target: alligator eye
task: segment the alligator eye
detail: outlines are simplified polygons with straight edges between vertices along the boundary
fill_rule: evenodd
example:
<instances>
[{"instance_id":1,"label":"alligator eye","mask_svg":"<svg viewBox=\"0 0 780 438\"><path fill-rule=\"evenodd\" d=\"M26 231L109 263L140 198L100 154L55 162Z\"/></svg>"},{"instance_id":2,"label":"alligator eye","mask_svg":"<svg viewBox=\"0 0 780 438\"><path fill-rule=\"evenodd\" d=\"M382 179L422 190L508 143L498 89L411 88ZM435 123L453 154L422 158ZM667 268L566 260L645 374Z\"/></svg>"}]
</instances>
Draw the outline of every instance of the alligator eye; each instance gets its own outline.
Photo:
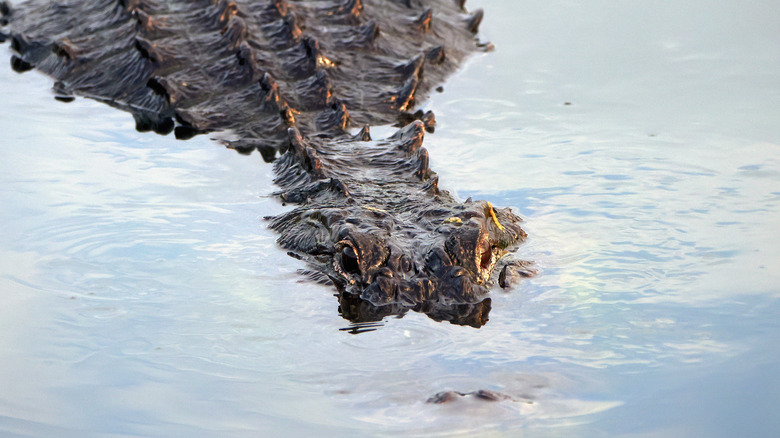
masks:
<instances>
[{"instance_id":1,"label":"alligator eye","mask_svg":"<svg viewBox=\"0 0 780 438\"><path fill-rule=\"evenodd\" d=\"M488 270L490 266L492 259L492 253L491 248L487 248L482 254L480 258L480 269L483 270Z\"/></svg>"},{"instance_id":2,"label":"alligator eye","mask_svg":"<svg viewBox=\"0 0 780 438\"><path fill-rule=\"evenodd\" d=\"M345 246L342 251L342 255L341 259L342 265L345 271L352 274L361 274L360 270L357 256L354 250L351 246Z\"/></svg>"}]
</instances>

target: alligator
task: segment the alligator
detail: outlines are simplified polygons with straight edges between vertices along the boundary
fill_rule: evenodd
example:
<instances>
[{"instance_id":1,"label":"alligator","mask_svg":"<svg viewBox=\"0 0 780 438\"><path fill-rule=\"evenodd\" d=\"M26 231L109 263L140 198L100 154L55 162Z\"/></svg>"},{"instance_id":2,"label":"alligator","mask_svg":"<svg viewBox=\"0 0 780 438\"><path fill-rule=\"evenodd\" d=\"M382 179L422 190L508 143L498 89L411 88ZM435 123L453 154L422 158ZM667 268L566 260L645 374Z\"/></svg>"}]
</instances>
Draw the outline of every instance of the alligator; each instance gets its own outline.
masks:
<instances>
[{"instance_id":1,"label":"alligator","mask_svg":"<svg viewBox=\"0 0 780 438\"><path fill-rule=\"evenodd\" d=\"M137 129L185 139L206 133L242 154L258 151L267 162L273 162L280 201L295 208L269 220L281 247L307 264L306 272L311 279L335 285L341 315L354 323L370 323L413 310L437 320L478 327L486 324L491 305L488 290L496 283L508 288L515 279L534 274L528 263L506 257L526 238L518 217L508 208L497 208L485 201L458 202L448 191L439 188L437 174L429 168L429 154L422 145L424 134L434 132L435 115L417 108L470 54L492 48L475 37L484 12L467 12L463 0L29 0L16 6L0 0L0 42L11 41L11 66L17 73L35 69L53 78L55 98L66 103L78 96L94 99L133 114ZM400 129L385 139L372 140L369 126L394 125Z\"/></svg>"}]
</instances>

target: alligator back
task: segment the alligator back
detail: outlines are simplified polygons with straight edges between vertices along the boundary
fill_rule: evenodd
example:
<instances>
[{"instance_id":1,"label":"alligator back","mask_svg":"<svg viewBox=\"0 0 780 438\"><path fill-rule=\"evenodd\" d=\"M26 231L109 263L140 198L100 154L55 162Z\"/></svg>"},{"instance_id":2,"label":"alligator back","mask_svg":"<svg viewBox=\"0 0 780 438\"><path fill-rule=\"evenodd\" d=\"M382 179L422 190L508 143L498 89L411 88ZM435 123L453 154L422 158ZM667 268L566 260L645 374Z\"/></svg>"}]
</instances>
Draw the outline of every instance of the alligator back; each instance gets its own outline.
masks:
<instances>
[{"instance_id":1,"label":"alligator back","mask_svg":"<svg viewBox=\"0 0 780 438\"><path fill-rule=\"evenodd\" d=\"M274 160L280 198L299 207L272 220L271 226L280 233L279 244L311 265L314 277L332 282L339 289L342 315L354 321L372 320L413 309L439 319L478 326L485 323L490 305L485 293L495 279L499 259L525 237L517 217L507 209L498 210L486 202L457 203L449 193L439 189L437 176L428 166L428 152L421 146L425 131L433 132L434 114L411 111L479 46L474 36L483 13L466 14L462 0L268 0L260 1L234 0L67 0L55 2L32 0L13 8L1 1L2 23L9 26L0 36L11 40L13 68L20 72L36 68L54 78L56 98L67 101L78 95L92 98L132 113L139 131L152 131L185 139L201 133L216 133L226 145L246 154L257 148L268 162ZM372 142L368 126L401 122L407 125L388 139ZM503 263L503 271L522 266Z\"/></svg>"}]
</instances>

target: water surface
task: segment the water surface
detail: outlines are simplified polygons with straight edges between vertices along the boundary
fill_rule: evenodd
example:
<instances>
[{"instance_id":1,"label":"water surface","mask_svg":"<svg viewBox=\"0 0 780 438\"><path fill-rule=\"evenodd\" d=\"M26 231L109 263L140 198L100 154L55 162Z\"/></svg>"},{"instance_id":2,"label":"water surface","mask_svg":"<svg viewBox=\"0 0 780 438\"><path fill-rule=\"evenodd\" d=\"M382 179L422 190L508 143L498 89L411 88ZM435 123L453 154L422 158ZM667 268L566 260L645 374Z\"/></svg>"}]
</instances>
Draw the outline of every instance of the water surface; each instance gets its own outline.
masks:
<instances>
[{"instance_id":1,"label":"water surface","mask_svg":"<svg viewBox=\"0 0 780 438\"><path fill-rule=\"evenodd\" d=\"M476 57L425 106L437 112L438 129L425 140L443 188L518 209L530 237L516 256L536 261L542 274L507 292L493 291L490 322L480 329L437 323L418 313L386 320L378 330L352 336L330 288L307 283L296 272L302 265L279 250L261 218L284 210L272 197L271 168L256 155L243 157L201 136L186 142L134 131L131 116L81 98L67 105L53 101L48 78L0 69L3 106L0 177L0 431L3 436L450 436L776 436L780 431L774 408L780 403L780 299L780 129L780 47L776 44L780 7L774 2L683 2L473 2L487 10L481 38L495 43L496 51ZM512 395L514 402L480 403L466 399L441 406L424 403L429 396L443 390L471 391L485 388Z\"/></svg>"}]
</instances>

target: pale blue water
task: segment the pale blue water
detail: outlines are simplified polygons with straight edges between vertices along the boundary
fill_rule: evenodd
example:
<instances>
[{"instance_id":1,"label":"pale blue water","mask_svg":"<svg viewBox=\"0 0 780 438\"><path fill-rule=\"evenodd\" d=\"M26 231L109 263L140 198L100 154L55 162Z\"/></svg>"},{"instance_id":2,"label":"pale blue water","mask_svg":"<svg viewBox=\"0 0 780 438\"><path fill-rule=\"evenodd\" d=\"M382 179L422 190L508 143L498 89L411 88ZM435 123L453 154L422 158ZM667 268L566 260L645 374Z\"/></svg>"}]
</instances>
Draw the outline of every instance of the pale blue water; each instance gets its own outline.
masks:
<instances>
[{"instance_id":1,"label":"pale blue water","mask_svg":"<svg viewBox=\"0 0 780 438\"><path fill-rule=\"evenodd\" d=\"M497 51L477 57L426 105L437 113L438 130L425 141L444 188L518 208L530 237L517 256L536 261L542 273L507 293L495 290L489 324L479 330L437 323L417 313L386 321L380 330L355 336L346 333L330 288L305 283L295 271L302 266L279 250L261 218L284 208L271 198L271 169L257 156L243 157L201 137L185 142L134 131L131 116L83 99L67 105L51 99L49 79L0 68L3 116L0 120L0 422L1 436L480 436L771 437L780 435L776 409L780 401L780 192L780 5L775 2L541 2L506 1L477 4L487 10L481 38L495 43ZM471 391L482 387L512 394L516 402L425 405L428 396L443 390Z\"/></svg>"}]
</instances>

